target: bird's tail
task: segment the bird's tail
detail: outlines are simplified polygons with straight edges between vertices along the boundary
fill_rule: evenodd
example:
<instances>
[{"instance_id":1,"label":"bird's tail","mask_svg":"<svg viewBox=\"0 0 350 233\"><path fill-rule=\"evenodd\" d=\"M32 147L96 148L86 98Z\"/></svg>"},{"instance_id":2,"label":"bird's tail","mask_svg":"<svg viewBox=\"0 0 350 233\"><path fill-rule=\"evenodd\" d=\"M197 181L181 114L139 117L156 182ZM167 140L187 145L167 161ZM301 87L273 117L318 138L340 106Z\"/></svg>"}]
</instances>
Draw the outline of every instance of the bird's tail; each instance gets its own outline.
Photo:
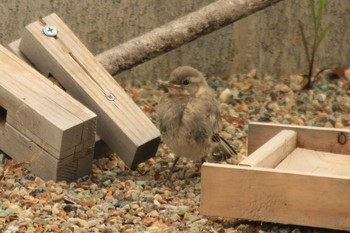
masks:
<instances>
[{"instance_id":1,"label":"bird's tail","mask_svg":"<svg viewBox=\"0 0 350 233\"><path fill-rule=\"evenodd\" d=\"M231 156L236 155L237 153L233 147L222 137L218 134L217 134L213 136L213 141L218 142L222 148L226 150L227 153Z\"/></svg>"}]
</instances>

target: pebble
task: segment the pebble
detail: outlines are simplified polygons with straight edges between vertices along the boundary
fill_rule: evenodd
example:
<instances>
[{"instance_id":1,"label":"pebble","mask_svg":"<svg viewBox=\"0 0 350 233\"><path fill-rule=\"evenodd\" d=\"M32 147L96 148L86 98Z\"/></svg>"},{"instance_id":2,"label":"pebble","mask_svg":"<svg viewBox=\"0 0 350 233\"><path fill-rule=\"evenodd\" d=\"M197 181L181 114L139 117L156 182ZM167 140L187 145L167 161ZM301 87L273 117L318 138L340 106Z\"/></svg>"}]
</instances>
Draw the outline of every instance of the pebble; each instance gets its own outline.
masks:
<instances>
[{"instance_id":1,"label":"pebble","mask_svg":"<svg viewBox=\"0 0 350 233\"><path fill-rule=\"evenodd\" d=\"M220 95L219 98L222 102L227 103L229 100L233 95L230 89L226 88Z\"/></svg>"},{"instance_id":2,"label":"pebble","mask_svg":"<svg viewBox=\"0 0 350 233\"><path fill-rule=\"evenodd\" d=\"M307 82L307 79L300 75L291 75L290 78L290 86L291 90L295 91L299 91L303 89L305 86Z\"/></svg>"},{"instance_id":3,"label":"pebble","mask_svg":"<svg viewBox=\"0 0 350 233\"><path fill-rule=\"evenodd\" d=\"M232 221L219 218L211 219L200 214L200 195L201 189L200 176L193 173L198 163L187 160L179 160L178 167L180 171L175 172L171 182L162 183L176 156L162 143L155 157L140 164L140 171L148 171L144 176L135 171L129 170L116 154L93 162L93 175L69 183L65 182L44 181L21 168L15 167L8 169L7 174L1 180L0 197L0 232L2 219L6 219L8 226L22 226L29 232L41 231L64 232L95 232L216 232L254 233L258 232L299 233L299 229L283 225L262 227L252 223L238 225ZM338 128L348 128L350 124L348 117L350 102L348 91L349 81L336 79L323 78L317 81L311 90L301 90L306 79L298 75L282 79L263 75L253 72L247 75L231 75L222 79L218 77L211 81L216 90L224 127L223 137L229 140L239 153L236 160L228 159L221 163L228 164L236 164L247 155L247 144L248 122L258 121ZM163 93L148 83L142 91L142 82L138 81L138 87L132 85L126 89L149 117L154 111ZM0 165L0 176L5 172L5 165ZM182 179L183 171L193 176Z\"/></svg>"},{"instance_id":4,"label":"pebble","mask_svg":"<svg viewBox=\"0 0 350 233\"><path fill-rule=\"evenodd\" d=\"M278 91L285 92L289 92L291 90L289 86L283 83L281 84L280 84L278 89L280 90Z\"/></svg>"}]
</instances>

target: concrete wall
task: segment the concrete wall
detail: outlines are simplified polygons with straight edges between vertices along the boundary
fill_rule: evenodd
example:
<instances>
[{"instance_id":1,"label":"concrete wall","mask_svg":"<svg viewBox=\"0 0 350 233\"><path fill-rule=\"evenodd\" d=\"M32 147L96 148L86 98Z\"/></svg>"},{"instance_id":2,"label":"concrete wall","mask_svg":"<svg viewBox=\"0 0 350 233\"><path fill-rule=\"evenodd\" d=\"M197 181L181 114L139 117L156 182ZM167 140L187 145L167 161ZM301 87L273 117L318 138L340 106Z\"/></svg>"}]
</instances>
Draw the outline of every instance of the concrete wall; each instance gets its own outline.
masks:
<instances>
[{"instance_id":1,"label":"concrete wall","mask_svg":"<svg viewBox=\"0 0 350 233\"><path fill-rule=\"evenodd\" d=\"M296 21L301 20L307 27L310 23L308 1L294 0L286 0L273 6L217 31L121 74L116 78L131 79L154 79L167 78L168 73L174 68L179 65L189 64L201 69L204 73L217 74L232 72L246 72L255 67L260 71L270 73L275 76L292 73L306 73L305 55L302 49L300 33ZM0 42L5 45L20 37L25 25L53 12L57 13L93 53L97 54L130 39L208 4L215 0L86 0L82 1L62 0L0 0ZM330 33L321 46L316 67L337 66L347 66L348 60L350 37L346 26L350 24L350 0L330 1L325 14L325 24L331 27Z\"/></svg>"}]
</instances>

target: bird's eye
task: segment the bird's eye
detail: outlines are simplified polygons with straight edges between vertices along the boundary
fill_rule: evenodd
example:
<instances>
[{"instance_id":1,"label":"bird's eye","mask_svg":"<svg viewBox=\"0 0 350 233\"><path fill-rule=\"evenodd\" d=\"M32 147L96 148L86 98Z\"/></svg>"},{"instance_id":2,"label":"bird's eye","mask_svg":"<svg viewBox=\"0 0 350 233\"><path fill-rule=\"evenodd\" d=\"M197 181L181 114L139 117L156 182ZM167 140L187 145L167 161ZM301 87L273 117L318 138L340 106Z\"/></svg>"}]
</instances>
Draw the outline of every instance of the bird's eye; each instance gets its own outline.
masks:
<instances>
[{"instance_id":1,"label":"bird's eye","mask_svg":"<svg viewBox=\"0 0 350 233\"><path fill-rule=\"evenodd\" d=\"M190 81L186 79L182 81L183 86L184 85L186 85L190 84Z\"/></svg>"}]
</instances>

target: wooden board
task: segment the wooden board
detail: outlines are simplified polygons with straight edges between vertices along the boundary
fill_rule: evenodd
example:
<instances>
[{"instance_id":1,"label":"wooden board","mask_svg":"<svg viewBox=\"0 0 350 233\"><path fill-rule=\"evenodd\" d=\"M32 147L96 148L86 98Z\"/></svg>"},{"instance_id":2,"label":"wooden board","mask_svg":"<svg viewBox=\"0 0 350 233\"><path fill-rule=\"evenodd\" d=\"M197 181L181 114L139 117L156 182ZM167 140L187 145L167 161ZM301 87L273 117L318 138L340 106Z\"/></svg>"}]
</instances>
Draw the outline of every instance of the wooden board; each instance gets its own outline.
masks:
<instances>
[{"instance_id":1,"label":"wooden board","mask_svg":"<svg viewBox=\"0 0 350 233\"><path fill-rule=\"evenodd\" d=\"M275 168L278 164L288 156L296 147L297 135L295 131L289 130L283 130L277 134L272 138L256 150L245 159L239 163L239 165L255 167Z\"/></svg>"},{"instance_id":2,"label":"wooden board","mask_svg":"<svg viewBox=\"0 0 350 233\"><path fill-rule=\"evenodd\" d=\"M11 51L18 57L22 60L26 62L28 64L32 66L31 62L26 58L24 54L20 51L19 47L21 40L22 39L18 39L14 41L9 44L8 45L8 46L10 50Z\"/></svg>"},{"instance_id":3,"label":"wooden board","mask_svg":"<svg viewBox=\"0 0 350 233\"><path fill-rule=\"evenodd\" d=\"M208 216L215 216L291 224L346 230L350 230L350 177L326 176L297 172L285 171L263 168L214 164L204 163L202 168L201 187L201 202L200 210L201 214Z\"/></svg>"},{"instance_id":4,"label":"wooden board","mask_svg":"<svg viewBox=\"0 0 350 233\"><path fill-rule=\"evenodd\" d=\"M329 152L339 154L350 154L350 141L346 140L345 144L341 144L337 141L341 133L346 138L350 138L350 129L321 128L323 127L310 127L291 125L274 124L253 122L249 124L248 137L248 154L252 153L274 136L282 130L287 129L295 131L298 135L297 139L297 143L296 147L319 151Z\"/></svg>"},{"instance_id":5,"label":"wooden board","mask_svg":"<svg viewBox=\"0 0 350 233\"><path fill-rule=\"evenodd\" d=\"M21 52L43 73L47 75L51 74L61 83L68 93L80 101L92 110L98 115L98 123L97 130L102 139L118 154L129 167L135 168L137 164L149 158L155 154L160 141L160 134L158 130L142 111L132 100L102 66L56 14L52 14L42 19L27 26L21 40L20 47ZM43 23L54 26L59 32L56 37L47 37L42 33Z\"/></svg>"},{"instance_id":6,"label":"wooden board","mask_svg":"<svg viewBox=\"0 0 350 233\"><path fill-rule=\"evenodd\" d=\"M1 117L3 132L2 144L0 144L0 148L11 157L19 161L28 162L33 164L30 168L33 173L42 177L56 180L63 177L71 180L79 176L86 175L91 169L91 165L84 162L85 170L79 169L77 164L71 168L64 168L60 169L56 167L60 162L72 160L79 161L92 160L92 154L96 129L96 115L79 102L74 99L62 90L53 84L31 67L0 45L0 95ZM66 169L71 173L71 176L60 174ZM20 141L26 141L26 146L20 147ZM33 158L36 163L32 163ZM46 169L39 169L43 167Z\"/></svg>"},{"instance_id":7,"label":"wooden board","mask_svg":"<svg viewBox=\"0 0 350 233\"><path fill-rule=\"evenodd\" d=\"M350 155L344 155L317 151L300 148L296 148L293 152L286 157L276 168L277 170L296 171L305 172L310 174L329 175L344 176L342 177L350 178Z\"/></svg>"},{"instance_id":8,"label":"wooden board","mask_svg":"<svg viewBox=\"0 0 350 233\"><path fill-rule=\"evenodd\" d=\"M107 144L97 135L95 137L94 156L95 159L101 158L106 156L110 154L111 150ZM18 39L8 44L9 49L18 57L27 63L35 68L33 65L25 56L20 50L19 47L21 40L22 39ZM60 83L52 76L51 76L47 78L53 83L59 87L64 90L64 89Z\"/></svg>"}]
</instances>

